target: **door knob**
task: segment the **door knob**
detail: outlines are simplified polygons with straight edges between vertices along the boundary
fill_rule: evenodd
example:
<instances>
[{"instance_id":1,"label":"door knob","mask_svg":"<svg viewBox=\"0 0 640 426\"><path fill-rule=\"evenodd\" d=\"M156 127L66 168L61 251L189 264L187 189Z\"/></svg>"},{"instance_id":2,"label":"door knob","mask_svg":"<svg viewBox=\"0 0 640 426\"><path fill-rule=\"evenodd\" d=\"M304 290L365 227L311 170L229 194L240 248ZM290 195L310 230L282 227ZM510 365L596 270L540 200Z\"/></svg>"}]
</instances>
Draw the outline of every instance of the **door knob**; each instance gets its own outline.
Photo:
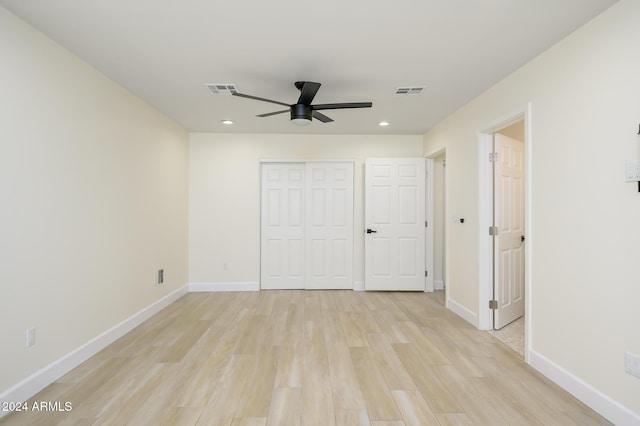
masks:
<instances>
[{"instance_id":1,"label":"door knob","mask_svg":"<svg viewBox=\"0 0 640 426\"><path fill-rule=\"evenodd\" d=\"M367 229L366 232L367 234L376 233L378 232L376 231L371 229Z\"/></svg>"},{"instance_id":2,"label":"door knob","mask_svg":"<svg viewBox=\"0 0 640 426\"><path fill-rule=\"evenodd\" d=\"M525 241L525 237L523 234L520 238L522 243L523 242Z\"/></svg>"}]
</instances>

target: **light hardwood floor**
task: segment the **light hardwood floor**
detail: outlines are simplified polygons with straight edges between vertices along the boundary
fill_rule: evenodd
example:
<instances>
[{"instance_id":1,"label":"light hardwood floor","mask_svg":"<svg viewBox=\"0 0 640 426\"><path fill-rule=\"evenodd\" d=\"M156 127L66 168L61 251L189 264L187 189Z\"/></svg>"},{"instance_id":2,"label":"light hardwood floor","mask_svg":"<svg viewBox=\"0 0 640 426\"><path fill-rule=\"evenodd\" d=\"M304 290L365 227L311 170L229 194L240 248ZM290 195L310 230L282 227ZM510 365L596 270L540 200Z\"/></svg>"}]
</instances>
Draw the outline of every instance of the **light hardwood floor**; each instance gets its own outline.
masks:
<instances>
[{"instance_id":1,"label":"light hardwood floor","mask_svg":"<svg viewBox=\"0 0 640 426\"><path fill-rule=\"evenodd\" d=\"M194 293L188 294L39 393L31 401L72 402L71 412L14 413L0 420L5 425L126 425L372 425L377 426L424 425L597 425L610 423L526 365L518 355L487 333L477 330L444 308L442 293L393 293L336 291L264 291L252 293Z\"/></svg>"}]
</instances>

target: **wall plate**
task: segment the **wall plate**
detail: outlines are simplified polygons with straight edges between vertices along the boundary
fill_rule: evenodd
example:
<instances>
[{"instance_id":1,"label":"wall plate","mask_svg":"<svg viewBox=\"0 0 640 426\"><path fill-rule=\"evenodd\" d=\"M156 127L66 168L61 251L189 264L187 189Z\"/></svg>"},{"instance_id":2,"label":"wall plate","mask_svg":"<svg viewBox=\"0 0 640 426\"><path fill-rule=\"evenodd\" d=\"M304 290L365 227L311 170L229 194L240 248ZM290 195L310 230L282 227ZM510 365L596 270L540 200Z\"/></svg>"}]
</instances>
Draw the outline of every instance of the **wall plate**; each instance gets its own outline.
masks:
<instances>
[{"instance_id":1,"label":"wall plate","mask_svg":"<svg viewBox=\"0 0 640 426\"><path fill-rule=\"evenodd\" d=\"M640 181L640 161L628 161L626 164L626 182L635 182Z\"/></svg>"}]
</instances>

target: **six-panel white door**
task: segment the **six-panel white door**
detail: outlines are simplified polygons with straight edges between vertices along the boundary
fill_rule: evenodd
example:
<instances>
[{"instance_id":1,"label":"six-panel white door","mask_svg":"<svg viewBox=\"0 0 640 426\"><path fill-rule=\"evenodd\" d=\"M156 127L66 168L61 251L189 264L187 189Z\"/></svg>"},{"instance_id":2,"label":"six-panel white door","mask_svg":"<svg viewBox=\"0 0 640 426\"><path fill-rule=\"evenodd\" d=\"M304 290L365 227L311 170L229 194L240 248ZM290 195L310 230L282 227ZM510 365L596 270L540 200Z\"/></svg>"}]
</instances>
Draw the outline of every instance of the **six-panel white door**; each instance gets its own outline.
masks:
<instances>
[{"instance_id":1,"label":"six-panel white door","mask_svg":"<svg viewBox=\"0 0 640 426\"><path fill-rule=\"evenodd\" d=\"M306 246L305 255L306 272L305 289L353 289L353 278L352 274L353 252L353 163L306 163L306 219L305 236Z\"/></svg>"},{"instance_id":2,"label":"six-panel white door","mask_svg":"<svg viewBox=\"0 0 640 426\"><path fill-rule=\"evenodd\" d=\"M495 272L494 287L494 296L497 301L498 306L494 313L494 328L498 329L506 325L524 315L524 301L525 297L524 284L524 143L499 134L495 134L494 149L497 154L497 159L494 163L494 223L498 230L498 235L494 237L494 268Z\"/></svg>"},{"instance_id":3,"label":"six-panel white door","mask_svg":"<svg viewBox=\"0 0 640 426\"><path fill-rule=\"evenodd\" d=\"M353 163L319 163L262 163L261 238L261 289L353 289Z\"/></svg>"},{"instance_id":4,"label":"six-panel white door","mask_svg":"<svg viewBox=\"0 0 640 426\"><path fill-rule=\"evenodd\" d=\"M380 158L365 161L365 290L388 290L425 291L425 158Z\"/></svg>"},{"instance_id":5,"label":"six-panel white door","mask_svg":"<svg viewBox=\"0 0 640 426\"><path fill-rule=\"evenodd\" d=\"M262 165L261 210L261 289L305 289L305 259L304 255L305 245L304 235L305 225L305 165L301 163L271 163Z\"/></svg>"}]
</instances>

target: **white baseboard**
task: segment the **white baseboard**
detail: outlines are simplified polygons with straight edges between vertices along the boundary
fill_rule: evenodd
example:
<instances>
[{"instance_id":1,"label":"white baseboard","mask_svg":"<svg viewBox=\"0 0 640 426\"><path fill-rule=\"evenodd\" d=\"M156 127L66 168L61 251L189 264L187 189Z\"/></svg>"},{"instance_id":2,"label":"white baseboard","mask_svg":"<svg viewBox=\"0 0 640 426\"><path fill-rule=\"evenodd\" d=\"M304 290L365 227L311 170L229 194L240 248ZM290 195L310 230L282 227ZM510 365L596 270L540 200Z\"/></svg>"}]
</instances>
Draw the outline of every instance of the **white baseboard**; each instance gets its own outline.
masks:
<instances>
[{"instance_id":1,"label":"white baseboard","mask_svg":"<svg viewBox=\"0 0 640 426\"><path fill-rule=\"evenodd\" d=\"M434 290L443 290L444 288L444 281L440 280L436 280L438 281L434 281Z\"/></svg>"},{"instance_id":2,"label":"white baseboard","mask_svg":"<svg viewBox=\"0 0 640 426\"><path fill-rule=\"evenodd\" d=\"M453 312L471 324L478 329L478 316L474 313L465 307L450 299L446 299L446 307Z\"/></svg>"},{"instance_id":3,"label":"white baseboard","mask_svg":"<svg viewBox=\"0 0 640 426\"><path fill-rule=\"evenodd\" d=\"M104 348L136 327L187 293L189 288L185 285L147 307L89 341L76 349L33 374L0 394L0 404L4 402L24 402ZM0 419L8 413L0 410Z\"/></svg>"},{"instance_id":4,"label":"white baseboard","mask_svg":"<svg viewBox=\"0 0 640 426\"><path fill-rule=\"evenodd\" d=\"M579 378L553 362L544 356L534 351L530 351L530 365L571 394L611 422L616 425L640 425L640 413L636 413L593 387Z\"/></svg>"},{"instance_id":5,"label":"white baseboard","mask_svg":"<svg viewBox=\"0 0 640 426\"><path fill-rule=\"evenodd\" d=\"M188 292L233 292L256 291L260 291L260 282L194 282L188 284ZM353 282L353 291L365 291L364 282Z\"/></svg>"},{"instance_id":6,"label":"white baseboard","mask_svg":"<svg viewBox=\"0 0 640 426\"><path fill-rule=\"evenodd\" d=\"M232 292L255 291L260 291L260 282L195 282L188 284L189 292Z\"/></svg>"}]
</instances>

